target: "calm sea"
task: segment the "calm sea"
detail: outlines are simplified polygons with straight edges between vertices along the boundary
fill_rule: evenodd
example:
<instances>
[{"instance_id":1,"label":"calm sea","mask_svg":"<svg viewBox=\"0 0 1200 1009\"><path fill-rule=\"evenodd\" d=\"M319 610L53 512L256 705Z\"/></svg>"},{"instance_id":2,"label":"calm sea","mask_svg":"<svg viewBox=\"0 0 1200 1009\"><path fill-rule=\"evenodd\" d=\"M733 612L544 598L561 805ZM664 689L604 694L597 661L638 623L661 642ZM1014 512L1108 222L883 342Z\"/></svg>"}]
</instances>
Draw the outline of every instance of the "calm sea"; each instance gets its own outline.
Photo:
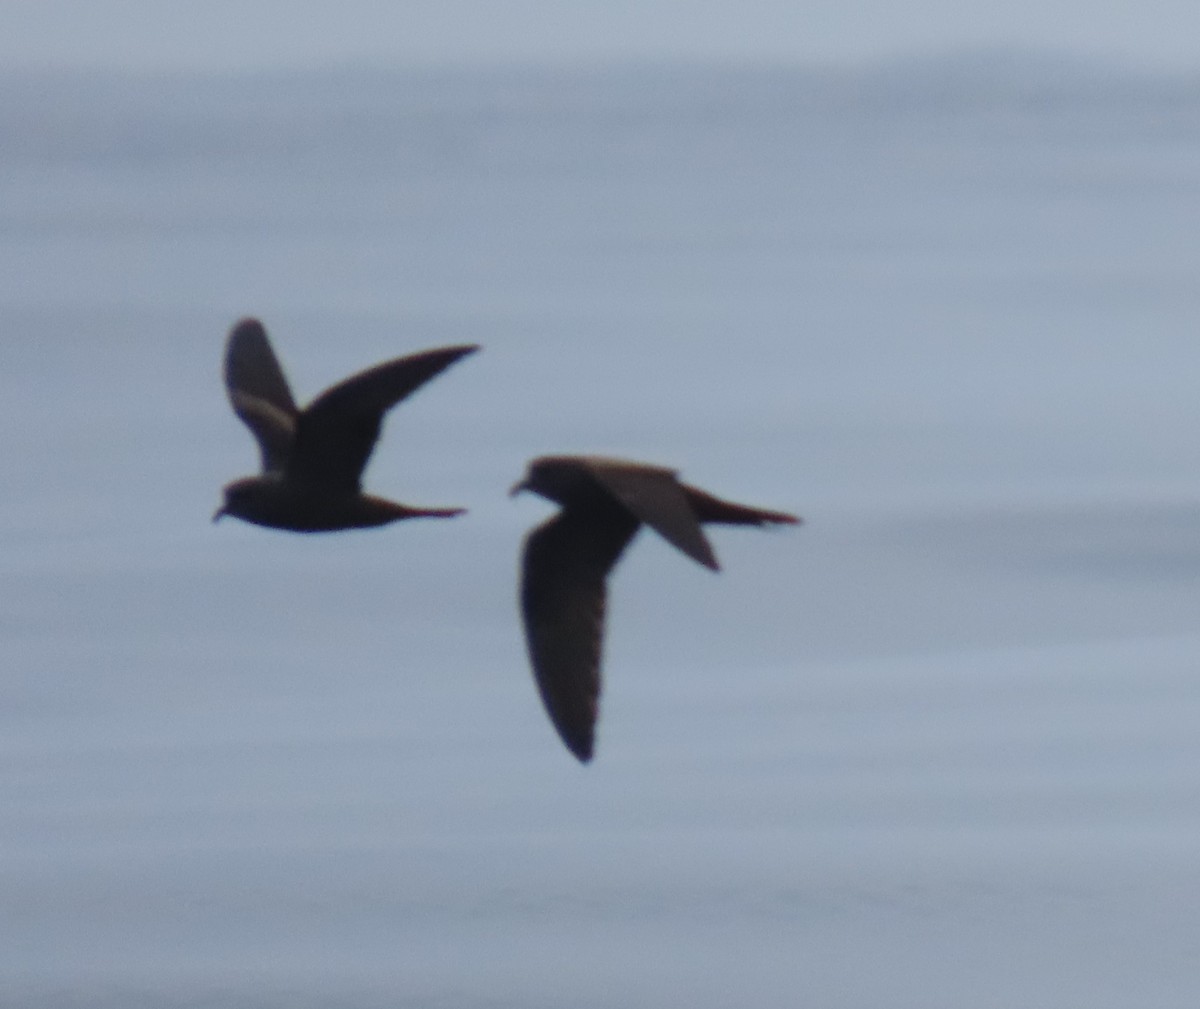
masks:
<instances>
[{"instance_id":1,"label":"calm sea","mask_svg":"<svg viewBox=\"0 0 1200 1009\"><path fill-rule=\"evenodd\" d=\"M584 70L340 71L230 76L0 75L0 1002L24 1008L643 1007L1191 1008L1200 971L1200 174L1200 84L1039 58L966 56L853 70L632 66ZM549 507L504 493L532 455L597 451L668 464L716 494L804 515L798 531L714 530L718 577L644 533L613 576L602 722L595 764L579 767L548 727L527 670L514 597L519 542ZM227 405L218 370L225 331L247 313L263 318L300 400L377 360L452 341L485 346L393 412L366 477L370 490L414 504L468 506L463 518L313 538L209 521L224 482L255 469L254 445Z\"/></svg>"}]
</instances>

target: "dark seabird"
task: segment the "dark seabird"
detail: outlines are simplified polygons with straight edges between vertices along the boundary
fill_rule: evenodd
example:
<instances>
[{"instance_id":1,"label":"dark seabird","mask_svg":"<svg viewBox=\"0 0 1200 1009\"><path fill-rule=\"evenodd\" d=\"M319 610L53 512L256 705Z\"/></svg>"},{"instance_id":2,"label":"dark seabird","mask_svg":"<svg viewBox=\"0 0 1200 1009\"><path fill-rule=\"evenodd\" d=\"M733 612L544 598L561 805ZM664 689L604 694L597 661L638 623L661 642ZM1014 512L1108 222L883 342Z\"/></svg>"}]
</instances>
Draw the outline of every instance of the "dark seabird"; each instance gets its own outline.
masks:
<instances>
[{"instance_id":1,"label":"dark seabird","mask_svg":"<svg viewBox=\"0 0 1200 1009\"><path fill-rule=\"evenodd\" d=\"M224 487L224 502L212 518L231 515L258 525L301 532L327 531L377 526L413 517L452 517L465 511L460 508L414 508L361 492L361 475L380 433L383 416L391 407L460 358L479 349L472 345L440 348L388 361L361 372L325 390L303 410L298 409L260 321L246 318L235 325L228 338L224 364L225 383L234 412L249 427L261 447L262 474L237 480Z\"/></svg>"},{"instance_id":2,"label":"dark seabird","mask_svg":"<svg viewBox=\"0 0 1200 1009\"><path fill-rule=\"evenodd\" d=\"M725 501L679 481L674 470L622 460L587 456L547 456L532 461L524 478L511 491L531 490L562 506L559 514L532 530L524 545L521 600L529 655L543 704L566 747L583 763L592 758L601 687L601 659L606 598L606 577L643 522L697 562L714 571L720 569L701 523L745 525L798 524L798 517Z\"/></svg>"}]
</instances>

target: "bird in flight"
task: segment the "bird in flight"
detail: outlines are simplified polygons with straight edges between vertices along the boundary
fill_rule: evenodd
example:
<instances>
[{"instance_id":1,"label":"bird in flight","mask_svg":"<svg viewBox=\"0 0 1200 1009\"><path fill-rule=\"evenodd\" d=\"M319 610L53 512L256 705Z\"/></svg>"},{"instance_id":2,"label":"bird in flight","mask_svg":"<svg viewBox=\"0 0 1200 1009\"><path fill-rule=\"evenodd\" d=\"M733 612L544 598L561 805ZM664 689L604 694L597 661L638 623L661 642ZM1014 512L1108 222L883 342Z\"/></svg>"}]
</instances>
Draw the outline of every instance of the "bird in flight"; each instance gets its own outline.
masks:
<instances>
[{"instance_id":1,"label":"bird in flight","mask_svg":"<svg viewBox=\"0 0 1200 1009\"><path fill-rule=\"evenodd\" d=\"M561 512L530 532L524 544L520 595L529 657L545 709L565 745L582 763L592 759L601 688L601 663L608 574L643 523L698 563L716 572L719 565L701 526L705 523L742 525L799 524L797 516L728 502L679 481L674 470L630 461L592 456L547 456L532 460L523 479L512 488L511 495L528 489L561 506Z\"/></svg>"},{"instance_id":2,"label":"bird in flight","mask_svg":"<svg viewBox=\"0 0 1200 1009\"><path fill-rule=\"evenodd\" d=\"M465 511L460 508L415 508L361 492L361 475L377 440L386 411L457 360L480 349L474 344L439 348L384 362L354 375L324 391L303 410L298 409L262 324L257 319L243 319L234 326L228 337L224 362L224 379L233 410L252 432L261 450L262 474L237 479L224 488L224 499L213 520L228 514L258 525L300 532L310 532L372 527L414 517L452 517Z\"/></svg>"}]
</instances>

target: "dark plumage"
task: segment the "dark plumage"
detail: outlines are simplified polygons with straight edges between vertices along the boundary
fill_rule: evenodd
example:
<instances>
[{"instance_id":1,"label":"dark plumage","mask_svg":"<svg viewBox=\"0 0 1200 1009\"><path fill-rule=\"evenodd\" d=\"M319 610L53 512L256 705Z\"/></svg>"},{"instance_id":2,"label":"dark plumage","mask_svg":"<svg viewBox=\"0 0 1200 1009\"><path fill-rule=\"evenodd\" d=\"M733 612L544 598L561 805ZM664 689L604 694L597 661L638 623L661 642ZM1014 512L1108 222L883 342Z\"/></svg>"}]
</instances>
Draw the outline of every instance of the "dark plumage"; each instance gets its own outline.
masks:
<instances>
[{"instance_id":1,"label":"dark plumage","mask_svg":"<svg viewBox=\"0 0 1200 1009\"><path fill-rule=\"evenodd\" d=\"M561 513L534 529L526 538L522 568L521 601L530 660L545 709L567 748L583 763L592 758L601 687L601 659L606 598L606 577L641 525L646 524L695 561L716 572L719 564L700 526L704 523L748 525L797 524L797 516L730 503L679 481L674 470L629 461L587 456L552 456L535 459L511 493L529 489L562 506Z\"/></svg>"},{"instance_id":2,"label":"dark plumage","mask_svg":"<svg viewBox=\"0 0 1200 1009\"><path fill-rule=\"evenodd\" d=\"M459 508L415 508L361 493L361 475L379 435L383 417L390 408L460 358L479 349L471 345L440 348L388 361L359 373L327 389L303 410L298 409L260 321L244 318L229 333L223 372L232 409L254 434L261 450L262 474L233 481L224 488L224 502L213 516L231 515L259 525L301 532L327 531L376 526L411 517L451 517L464 511Z\"/></svg>"}]
</instances>

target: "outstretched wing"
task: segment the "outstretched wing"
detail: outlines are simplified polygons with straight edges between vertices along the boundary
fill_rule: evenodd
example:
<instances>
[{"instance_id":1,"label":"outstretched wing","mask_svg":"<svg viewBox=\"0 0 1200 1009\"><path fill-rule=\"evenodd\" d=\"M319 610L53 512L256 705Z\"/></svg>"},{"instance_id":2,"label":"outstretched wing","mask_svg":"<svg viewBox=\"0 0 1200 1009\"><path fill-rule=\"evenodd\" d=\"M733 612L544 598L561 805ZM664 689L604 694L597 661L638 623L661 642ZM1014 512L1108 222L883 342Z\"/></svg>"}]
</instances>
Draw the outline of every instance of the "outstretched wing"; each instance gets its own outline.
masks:
<instances>
[{"instance_id":1,"label":"outstretched wing","mask_svg":"<svg viewBox=\"0 0 1200 1009\"><path fill-rule=\"evenodd\" d=\"M570 508L533 530L526 539L522 567L521 600L528 652L541 698L551 720L567 748L583 763L592 758L601 687L601 663L606 607L606 577L637 530L639 522L622 509L603 505L585 509Z\"/></svg>"},{"instance_id":2,"label":"outstretched wing","mask_svg":"<svg viewBox=\"0 0 1200 1009\"><path fill-rule=\"evenodd\" d=\"M637 519L653 528L670 543L699 563L713 570L720 570L712 548L704 534L699 521L675 472L664 468L610 459L585 457L580 460L595 480Z\"/></svg>"},{"instance_id":3,"label":"outstretched wing","mask_svg":"<svg viewBox=\"0 0 1200 1009\"><path fill-rule=\"evenodd\" d=\"M460 358L477 350L478 346L468 345L436 349L386 362L352 376L325 391L299 415L288 476L317 483L331 489L358 491L362 472L378 438L384 414L398 402Z\"/></svg>"},{"instance_id":4,"label":"outstretched wing","mask_svg":"<svg viewBox=\"0 0 1200 1009\"><path fill-rule=\"evenodd\" d=\"M283 469L289 456L295 431L297 411L286 379L269 343L264 327L257 319L244 319L235 325L228 336L224 364L224 377L230 402L236 414L249 428L259 444L264 472Z\"/></svg>"}]
</instances>

